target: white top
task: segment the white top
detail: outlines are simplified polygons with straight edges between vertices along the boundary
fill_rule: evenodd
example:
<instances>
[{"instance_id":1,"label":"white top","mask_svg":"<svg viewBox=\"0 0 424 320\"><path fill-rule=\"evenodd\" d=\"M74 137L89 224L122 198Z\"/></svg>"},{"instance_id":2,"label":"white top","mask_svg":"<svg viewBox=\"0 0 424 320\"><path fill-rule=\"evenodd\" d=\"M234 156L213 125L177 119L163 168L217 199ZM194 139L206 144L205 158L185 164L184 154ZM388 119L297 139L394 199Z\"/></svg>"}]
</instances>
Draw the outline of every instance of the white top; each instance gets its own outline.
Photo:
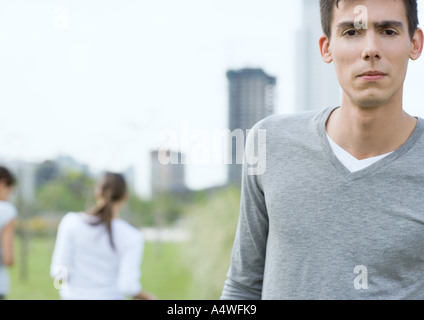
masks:
<instances>
[{"instance_id":1,"label":"white top","mask_svg":"<svg viewBox=\"0 0 424 320\"><path fill-rule=\"evenodd\" d=\"M98 218L82 212L76 213L70 212L63 217L59 225L50 269L50 273L54 279L54 286L60 290L61 299L96 300L116 300L123 299L127 296L132 297L141 291L141 265L144 247L144 239L140 230L121 219L113 219L111 227L115 248L115 252L111 246L108 233L105 224L92 225L88 222ZM63 282L58 280L63 278Z\"/></svg>"},{"instance_id":2,"label":"white top","mask_svg":"<svg viewBox=\"0 0 424 320\"><path fill-rule=\"evenodd\" d=\"M5 226L13 219L17 217L17 211L14 205L8 202L0 201L0 235L1 235ZM2 254L0 245L0 294L5 295L9 293L10 286L10 282L9 275L7 267L2 265L2 260L1 258Z\"/></svg>"},{"instance_id":3,"label":"white top","mask_svg":"<svg viewBox=\"0 0 424 320\"><path fill-rule=\"evenodd\" d=\"M350 172L354 172L362 170L376 162L386 157L392 153L392 152L374 157L369 158L361 160L359 160L353 156L348 152L342 148L331 139L328 134L326 134L333 152L339 160Z\"/></svg>"}]
</instances>

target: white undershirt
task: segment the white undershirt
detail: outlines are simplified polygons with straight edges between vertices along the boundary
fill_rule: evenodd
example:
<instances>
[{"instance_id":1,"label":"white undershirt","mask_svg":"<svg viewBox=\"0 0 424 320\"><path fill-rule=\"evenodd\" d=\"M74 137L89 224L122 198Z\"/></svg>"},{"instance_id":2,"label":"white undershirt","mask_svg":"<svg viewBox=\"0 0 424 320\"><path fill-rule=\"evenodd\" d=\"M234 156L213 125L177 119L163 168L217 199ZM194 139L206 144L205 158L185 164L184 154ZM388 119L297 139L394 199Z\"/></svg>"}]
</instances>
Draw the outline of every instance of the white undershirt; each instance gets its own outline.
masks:
<instances>
[{"instance_id":1,"label":"white undershirt","mask_svg":"<svg viewBox=\"0 0 424 320\"><path fill-rule=\"evenodd\" d=\"M392 152L374 157L369 158L361 160L357 159L348 152L335 143L329 136L330 135L326 134L331 147L333 152L338 159L350 172L354 172L359 171L386 157L392 153Z\"/></svg>"}]
</instances>

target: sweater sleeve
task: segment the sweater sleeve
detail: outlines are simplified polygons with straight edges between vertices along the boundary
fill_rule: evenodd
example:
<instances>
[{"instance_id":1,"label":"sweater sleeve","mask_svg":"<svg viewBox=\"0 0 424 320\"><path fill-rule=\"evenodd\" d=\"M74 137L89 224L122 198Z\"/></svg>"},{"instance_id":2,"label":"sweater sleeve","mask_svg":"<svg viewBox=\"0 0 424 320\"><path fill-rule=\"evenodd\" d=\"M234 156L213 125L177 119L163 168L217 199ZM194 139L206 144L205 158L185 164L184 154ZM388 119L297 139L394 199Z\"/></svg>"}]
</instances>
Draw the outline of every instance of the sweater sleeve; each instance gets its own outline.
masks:
<instances>
[{"instance_id":1,"label":"sweater sleeve","mask_svg":"<svg viewBox=\"0 0 424 320\"><path fill-rule=\"evenodd\" d=\"M126 247L121 254L120 260L118 280L118 286L121 292L130 297L133 297L142 291L141 280L141 266L144 249L144 241L143 237L141 233L137 233L137 235L130 244L126 246Z\"/></svg>"},{"instance_id":2,"label":"sweater sleeve","mask_svg":"<svg viewBox=\"0 0 424 320\"><path fill-rule=\"evenodd\" d=\"M233 246L230 266L221 296L221 300L256 300L261 299L265 260L265 256L268 233L268 218L264 195L261 184L261 171L253 175L245 154L242 173L242 180L241 199L239 217L236 234ZM252 130L247 138L246 149L247 154L254 145ZM265 160L259 158L263 166Z\"/></svg>"}]
</instances>

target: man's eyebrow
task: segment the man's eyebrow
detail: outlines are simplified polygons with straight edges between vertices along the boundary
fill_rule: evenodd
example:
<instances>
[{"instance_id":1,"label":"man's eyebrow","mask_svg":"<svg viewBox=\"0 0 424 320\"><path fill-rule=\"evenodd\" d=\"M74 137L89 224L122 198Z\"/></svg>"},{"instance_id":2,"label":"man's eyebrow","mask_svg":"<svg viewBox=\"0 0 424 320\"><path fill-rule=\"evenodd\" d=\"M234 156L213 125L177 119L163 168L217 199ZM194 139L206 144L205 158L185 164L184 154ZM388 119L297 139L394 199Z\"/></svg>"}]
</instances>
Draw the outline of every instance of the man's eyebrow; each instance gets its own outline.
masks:
<instances>
[{"instance_id":1,"label":"man's eyebrow","mask_svg":"<svg viewBox=\"0 0 424 320\"><path fill-rule=\"evenodd\" d=\"M343 21L345 22L340 22L337 26L337 30L341 30L339 31L350 28L354 28L355 24L353 21Z\"/></svg>"},{"instance_id":2,"label":"man's eyebrow","mask_svg":"<svg viewBox=\"0 0 424 320\"><path fill-rule=\"evenodd\" d=\"M404 29L404 25L402 22L394 20L386 20L388 21L375 22L374 25L375 28L378 29L393 27L400 29Z\"/></svg>"},{"instance_id":3,"label":"man's eyebrow","mask_svg":"<svg viewBox=\"0 0 424 320\"><path fill-rule=\"evenodd\" d=\"M375 29L379 29L392 27L404 30L404 25L402 22L394 20L387 20L385 21L376 22L373 24ZM342 30L350 28L355 28L355 22L353 21L343 21L345 22L340 22L337 26L337 30Z\"/></svg>"}]
</instances>

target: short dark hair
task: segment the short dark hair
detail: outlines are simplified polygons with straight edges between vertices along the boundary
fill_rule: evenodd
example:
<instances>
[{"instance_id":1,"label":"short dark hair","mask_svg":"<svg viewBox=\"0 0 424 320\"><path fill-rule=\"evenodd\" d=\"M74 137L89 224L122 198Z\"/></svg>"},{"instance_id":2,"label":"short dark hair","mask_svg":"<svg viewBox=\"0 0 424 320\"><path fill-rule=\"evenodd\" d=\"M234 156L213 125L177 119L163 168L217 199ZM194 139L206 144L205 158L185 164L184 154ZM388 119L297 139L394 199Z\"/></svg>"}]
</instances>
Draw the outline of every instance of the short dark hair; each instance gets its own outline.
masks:
<instances>
[{"instance_id":1,"label":"short dark hair","mask_svg":"<svg viewBox=\"0 0 424 320\"><path fill-rule=\"evenodd\" d=\"M326 36L330 39L331 35L331 24L332 24L334 8L338 6L340 0L320 0L320 4L321 22L323 31ZM404 5L405 5L408 23L409 32L411 39L412 39L419 25L418 10L417 0L403 0Z\"/></svg>"},{"instance_id":2,"label":"short dark hair","mask_svg":"<svg viewBox=\"0 0 424 320\"><path fill-rule=\"evenodd\" d=\"M1 180L5 181L6 185L10 187L15 185L16 183L16 179L14 175L5 167L4 166L0 166L0 182Z\"/></svg>"}]
</instances>

